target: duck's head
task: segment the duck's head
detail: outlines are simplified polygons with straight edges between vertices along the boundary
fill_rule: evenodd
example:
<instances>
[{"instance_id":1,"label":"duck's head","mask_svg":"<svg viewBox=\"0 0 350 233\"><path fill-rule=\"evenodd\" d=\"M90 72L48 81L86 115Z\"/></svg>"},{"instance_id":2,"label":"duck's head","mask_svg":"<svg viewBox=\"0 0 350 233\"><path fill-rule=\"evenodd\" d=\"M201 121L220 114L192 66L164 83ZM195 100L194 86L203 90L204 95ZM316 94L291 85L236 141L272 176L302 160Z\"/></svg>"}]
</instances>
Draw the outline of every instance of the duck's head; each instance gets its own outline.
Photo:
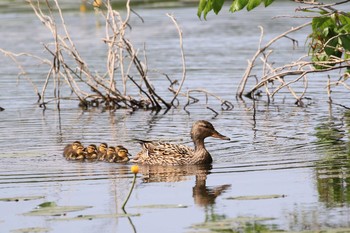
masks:
<instances>
[{"instance_id":1,"label":"duck's head","mask_svg":"<svg viewBox=\"0 0 350 233\"><path fill-rule=\"evenodd\" d=\"M218 138L224 140L230 140L230 138L221 134L217 131L215 129L211 123L207 121L203 120L199 120L194 123L191 130L191 137L193 140L197 140L198 139L203 140L207 137L211 137Z\"/></svg>"},{"instance_id":2,"label":"duck's head","mask_svg":"<svg viewBox=\"0 0 350 233\"><path fill-rule=\"evenodd\" d=\"M72 148L75 150L77 150L78 146L82 146L81 142L79 141L74 141L72 144Z\"/></svg>"},{"instance_id":3,"label":"duck's head","mask_svg":"<svg viewBox=\"0 0 350 233\"><path fill-rule=\"evenodd\" d=\"M88 154L89 153L93 153L97 151L97 148L95 144L92 144L88 146L86 150Z\"/></svg>"},{"instance_id":4,"label":"duck's head","mask_svg":"<svg viewBox=\"0 0 350 233\"><path fill-rule=\"evenodd\" d=\"M116 152L119 157L124 158L125 158L129 156L128 150L124 147L119 145L120 146L116 146L115 149Z\"/></svg>"},{"instance_id":5,"label":"duck's head","mask_svg":"<svg viewBox=\"0 0 350 233\"><path fill-rule=\"evenodd\" d=\"M84 153L84 147L82 145L78 145L80 146L77 146L76 153L79 155Z\"/></svg>"},{"instance_id":6,"label":"duck's head","mask_svg":"<svg viewBox=\"0 0 350 233\"><path fill-rule=\"evenodd\" d=\"M98 148L98 151L103 153L107 151L108 146L107 143L101 143Z\"/></svg>"},{"instance_id":7,"label":"duck's head","mask_svg":"<svg viewBox=\"0 0 350 233\"><path fill-rule=\"evenodd\" d=\"M115 152L115 147L108 147L107 154L107 155L111 155L115 153L116 151Z\"/></svg>"}]
</instances>

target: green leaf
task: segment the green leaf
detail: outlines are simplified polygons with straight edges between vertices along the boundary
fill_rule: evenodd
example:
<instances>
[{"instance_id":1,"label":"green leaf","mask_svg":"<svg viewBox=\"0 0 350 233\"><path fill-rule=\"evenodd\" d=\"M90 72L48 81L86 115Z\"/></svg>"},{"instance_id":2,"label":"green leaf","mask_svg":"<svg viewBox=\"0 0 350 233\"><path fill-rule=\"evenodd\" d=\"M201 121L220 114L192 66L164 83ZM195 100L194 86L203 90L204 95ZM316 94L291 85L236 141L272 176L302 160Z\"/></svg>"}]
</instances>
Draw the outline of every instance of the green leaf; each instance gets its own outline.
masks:
<instances>
[{"instance_id":1,"label":"green leaf","mask_svg":"<svg viewBox=\"0 0 350 233\"><path fill-rule=\"evenodd\" d=\"M207 0L207 3L204 9L204 11L203 16L206 21L206 17L208 13L212 10L212 0Z\"/></svg>"},{"instance_id":2,"label":"green leaf","mask_svg":"<svg viewBox=\"0 0 350 233\"><path fill-rule=\"evenodd\" d=\"M249 2L247 6L247 10L249 11L260 5L260 4L262 0L249 0Z\"/></svg>"},{"instance_id":3,"label":"green leaf","mask_svg":"<svg viewBox=\"0 0 350 233\"><path fill-rule=\"evenodd\" d=\"M249 0L234 0L230 7L230 12L234 12L242 10L247 4L248 4Z\"/></svg>"},{"instance_id":4,"label":"green leaf","mask_svg":"<svg viewBox=\"0 0 350 233\"><path fill-rule=\"evenodd\" d=\"M215 14L218 14L220 11L223 5L225 0L213 0L212 3L212 7Z\"/></svg>"},{"instance_id":5,"label":"green leaf","mask_svg":"<svg viewBox=\"0 0 350 233\"><path fill-rule=\"evenodd\" d=\"M340 22L341 22L342 25L349 25L350 23L350 17L343 15L339 15L338 17Z\"/></svg>"},{"instance_id":6,"label":"green leaf","mask_svg":"<svg viewBox=\"0 0 350 233\"><path fill-rule=\"evenodd\" d=\"M325 53L317 54L319 53L316 53L312 54L312 61L314 62L313 66L314 66L316 70L320 70L328 68L324 63L324 62L329 60L329 58Z\"/></svg>"},{"instance_id":7,"label":"green leaf","mask_svg":"<svg viewBox=\"0 0 350 233\"><path fill-rule=\"evenodd\" d=\"M342 51L341 53L338 49L339 45L338 47L338 38L335 38L331 40L326 44L324 46L324 50L326 54L330 57L331 56L335 56L339 58L342 56Z\"/></svg>"},{"instance_id":8,"label":"green leaf","mask_svg":"<svg viewBox=\"0 0 350 233\"><path fill-rule=\"evenodd\" d=\"M200 0L198 7L197 15L200 19L202 14L202 13L205 8L207 4L207 0Z\"/></svg>"},{"instance_id":9,"label":"green leaf","mask_svg":"<svg viewBox=\"0 0 350 233\"><path fill-rule=\"evenodd\" d=\"M275 1L273 0L264 0L264 3L265 7L266 7L273 3Z\"/></svg>"},{"instance_id":10,"label":"green leaf","mask_svg":"<svg viewBox=\"0 0 350 233\"><path fill-rule=\"evenodd\" d=\"M39 204L38 207L42 208L51 207L55 207L58 205L54 202L46 202Z\"/></svg>"},{"instance_id":11,"label":"green leaf","mask_svg":"<svg viewBox=\"0 0 350 233\"><path fill-rule=\"evenodd\" d=\"M346 51L350 52L350 35L344 35L340 36L340 38L341 44Z\"/></svg>"},{"instance_id":12,"label":"green leaf","mask_svg":"<svg viewBox=\"0 0 350 233\"><path fill-rule=\"evenodd\" d=\"M345 53L344 58L346 60L350 59L350 53ZM350 67L347 68L345 73L349 73L347 74L350 75ZM348 79L348 75L347 78L345 79Z\"/></svg>"},{"instance_id":13,"label":"green leaf","mask_svg":"<svg viewBox=\"0 0 350 233\"><path fill-rule=\"evenodd\" d=\"M313 32L320 32L324 31L324 29L328 27L333 28L334 28L335 25L331 17L325 16L323 17L317 17L313 18L312 23L312 28Z\"/></svg>"}]
</instances>

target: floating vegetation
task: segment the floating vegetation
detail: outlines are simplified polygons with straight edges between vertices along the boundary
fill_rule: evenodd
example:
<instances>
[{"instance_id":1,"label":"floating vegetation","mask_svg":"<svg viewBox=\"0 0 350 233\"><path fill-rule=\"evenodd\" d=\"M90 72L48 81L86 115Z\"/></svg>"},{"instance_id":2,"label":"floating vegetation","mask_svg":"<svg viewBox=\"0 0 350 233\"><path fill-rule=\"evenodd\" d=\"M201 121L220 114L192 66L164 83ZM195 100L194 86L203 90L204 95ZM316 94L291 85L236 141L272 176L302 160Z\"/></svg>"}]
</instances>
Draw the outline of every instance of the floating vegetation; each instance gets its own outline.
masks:
<instances>
[{"instance_id":1,"label":"floating vegetation","mask_svg":"<svg viewBox=\"0 0 350 233\"><path fill-rule=\"evenodd\" d=\"M7 202L12 202L27 201L41 199L46 197L44 196L21 196L17 197L12 197L0 198L0 201Z\"/></svg>"},{"instance_id":2,"label":"floating vegetation","mask_svg":"<svg viewBox=\"0 0 350 233\"><path fill-rule=\"evenodd\" d=\"M79 215L74 217L56 218L50 220L59 221L69 221L86 220L91 220L105 218L114 218L127 217L131 217L140 216L140 214L138 213L136 214L104 214L86 215Z\"/></svg>"},{"instance_id":3,"label":"floating vegetation","mask_svg":"<svg viewBox=\"0 0 350 233\"><path fill-rule=\"evenodd\" d=\"M277 230L275 226L271 226L260 223L262 221L274 220L274 218L244 217L238 217L236 218L227 219L223 219L216 221L208 221L203 223L197 224L192 225L191 228L197 230L201 230L201 232L261 232L259 233L268 232L272 232L271 229Z\"/></svg>"},{"instance_id":4,"label":"floating vegetation","mask_svg":"<svg viewBox=\"0 0 350 233\"><path fill-rule=\"evenodd\" d=\"M163 209L180 208L188 208L188 206L187 205L177 204L155 204L151 205L147 205L135 206L132 208L144 208L159 209Z\"/></svg>"},{"instance_id":5,"label":"floating vegetation","mask_svg":"<svg viewBox=\"0 0 350 233\"><path fill-rule=\"evenodd\" d=\"M93 206L59 206L54 202L45 202L41 204L36 208L36 209L27 213L24 213L25 216L62 216L66 215L67 212L71 212L84 210L88 208L90 208Z\"/></svg>"},{"instance_id":6,"label":"floating vegetation","mask_svg":"<svg viewBox=\"0 0 350 233\"><path fill-rule=\"evenodd\" d=\"M273 194L271 195L260 195L244 196L231 197L225 198L228 200L256 200L267 199L284 198L287 196L285 195Z\"/></svg>"},{"instance_id":7,"label":"floating vegetation","mask_svg":"<svg viewBox=\"0 0 350 233\"><path fill-rule=\"evenodd\" d=\"M34 233L49 232L52 230L48 228L36 227L31 227L29 228L23 228L12 230L11 233Z\"/></svg>"}]
</instances>

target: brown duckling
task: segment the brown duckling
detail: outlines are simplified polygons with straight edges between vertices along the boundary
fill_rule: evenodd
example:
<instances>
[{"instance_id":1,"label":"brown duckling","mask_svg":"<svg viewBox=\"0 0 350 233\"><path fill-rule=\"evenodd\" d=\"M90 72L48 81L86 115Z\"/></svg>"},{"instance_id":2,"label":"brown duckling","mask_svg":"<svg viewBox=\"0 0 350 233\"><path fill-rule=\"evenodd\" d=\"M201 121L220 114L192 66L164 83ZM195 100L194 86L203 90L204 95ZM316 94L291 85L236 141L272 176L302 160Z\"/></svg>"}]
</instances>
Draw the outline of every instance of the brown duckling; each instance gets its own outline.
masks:
<instances>
[{"instance_id":1,"label":"brown duckling","mask_svg":"<svg viewBox=\"0 0 350 233\"><path fill-rule=\"evenodd\" d=\"M107 154L107 150L108 146L107 143L101 143L98 148L97 154L98 156L98 160L100 161L104 161L106 158Z\"/></svg>"},{"instance_id":2,"label":"brown duckling","mask_svg":"<svg viewBox=\"0 0 350 233\"><path fill-rule=\"evenodd\" d=\"M107 154L105 160L106 162L113 163L116 157L118 156L116 152L115 147L111 147L113 146L109 147L108 146Z\"/></svg>"},{"instance_id":3,"label":"brown duckling","mask_svg":"<svg viewBox=\"0 0 350 233\"><path fill-rule=\"evenodd\" d=\"M71 144L66 145L63 152L63 156L66 158L70 157L72 153L75 153L78 146L82 145L80 141L75 141Z\"/></svg>"},{"instance_id":4,"label":"brown duckling","mask_svg":"<svg viewBox=\"0 0 350 233\"><path fill-rule=\"evenodd\" d=\"M93 161L97 159L98 155L97 154L97 148L95 144L91 144L86 148L85 149L85 159L90 160L88 161Z\"/></svg>"},{"instance_id":5,"label":"brown duckling","mask_svg":"<svg viewBox=\"0 0 350 233\"><path fill-rule=\"evenodd\" d=\"M129 151L124 147L120 145L115 147L115 150L117 154L116 159L115 157L114 162L119 163L121 163L126 162L130 160L128 156L131 155L127 152Z\"/></svg>"},{"instance_id":6,"label":"brown duckling","mask_svg":"<svg viewBox=\"0 0 350 233\"><path fill-rule=\"evenodd\" d=\"M86 154L83 146L82 145L78 145L80 146L77 146L76 150L71 153L66 159L69 160L83 161L85 157L85 153Z\"/></svg>"}]
</instances>

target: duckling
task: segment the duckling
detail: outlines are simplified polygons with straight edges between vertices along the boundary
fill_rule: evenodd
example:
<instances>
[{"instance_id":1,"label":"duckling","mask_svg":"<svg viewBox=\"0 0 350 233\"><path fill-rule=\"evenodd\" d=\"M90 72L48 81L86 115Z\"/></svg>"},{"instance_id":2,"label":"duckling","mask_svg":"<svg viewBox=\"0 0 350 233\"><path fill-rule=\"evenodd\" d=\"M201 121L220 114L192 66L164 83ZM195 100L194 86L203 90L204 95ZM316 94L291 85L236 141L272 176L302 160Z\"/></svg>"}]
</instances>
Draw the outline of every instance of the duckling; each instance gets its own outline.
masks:
<instances>
[{"instance_id":1,"label":"duckling","mask_svg":"<svg viewBox=\"0 0 350 233\"><path fill-rule=\"evenodd\" d=\"M86 152L85 154L84 147L82 145L78 145L80 146L77 146L76 150L71 153L66 159L69 160L73 160L80 161L84 160L85 156Z\"/></svg>"},{"instance_id":2,"label":"duckling","mask_svg":"<svg viewBox=\"0 0 350 233\"><path fill-rule=\"evenodd\" d=\"M115 158L119 155L117 155L115 147L108 147L107 154L105 160L105 161L110 163L114 162Z\"/></svg>"},{"instance_id":3,"label":"duckling","mask_svg":"<svg viewBox=\"0 0 350 233\"><path fill-rule=\"evenodd\" d=\"M85 159L88 159L89 161L93 161L97 159L98 155L97 157L97 148L95 144L93 144L89 145L86 149L85 147Z\"/></svg>"},{"instance_id":4,"label":"duckling","mask_svg":"<svg viewBox=\"0 0 350 233\"><path fill-rule=\"evenodd\" d=\"M107 153L107 149L108 147L107 143L101 143L98 148L97 154L98 156L98 160L100 161L104 161L106 157Z\"/></svg>"},{"instance_id":5,"label":"duckling","mask_svg":"<svg viewBox=\"0 0 350 233\"><path fill-rule=\"evenodd\" d=\"M66 145L63 152L63 156L66 158L70 157L72 153L76 152L77 147L81 145L82 145L80 141L75 141L71 144Z\"/></svg>"},{"instance_id":6,"label":"duckling","mask_svg":"<svg viewBox=\"0 0 350 233\"><path fill-rule=\"evenodd\" d=\"M121 163L129 161L129 157L127 157L131 154L129 154L127 149L124 147L120 145L115 147L115 150L117 154L116 159L115 157L114 162L119 163Z\"/></svg>"}]
</instances>

